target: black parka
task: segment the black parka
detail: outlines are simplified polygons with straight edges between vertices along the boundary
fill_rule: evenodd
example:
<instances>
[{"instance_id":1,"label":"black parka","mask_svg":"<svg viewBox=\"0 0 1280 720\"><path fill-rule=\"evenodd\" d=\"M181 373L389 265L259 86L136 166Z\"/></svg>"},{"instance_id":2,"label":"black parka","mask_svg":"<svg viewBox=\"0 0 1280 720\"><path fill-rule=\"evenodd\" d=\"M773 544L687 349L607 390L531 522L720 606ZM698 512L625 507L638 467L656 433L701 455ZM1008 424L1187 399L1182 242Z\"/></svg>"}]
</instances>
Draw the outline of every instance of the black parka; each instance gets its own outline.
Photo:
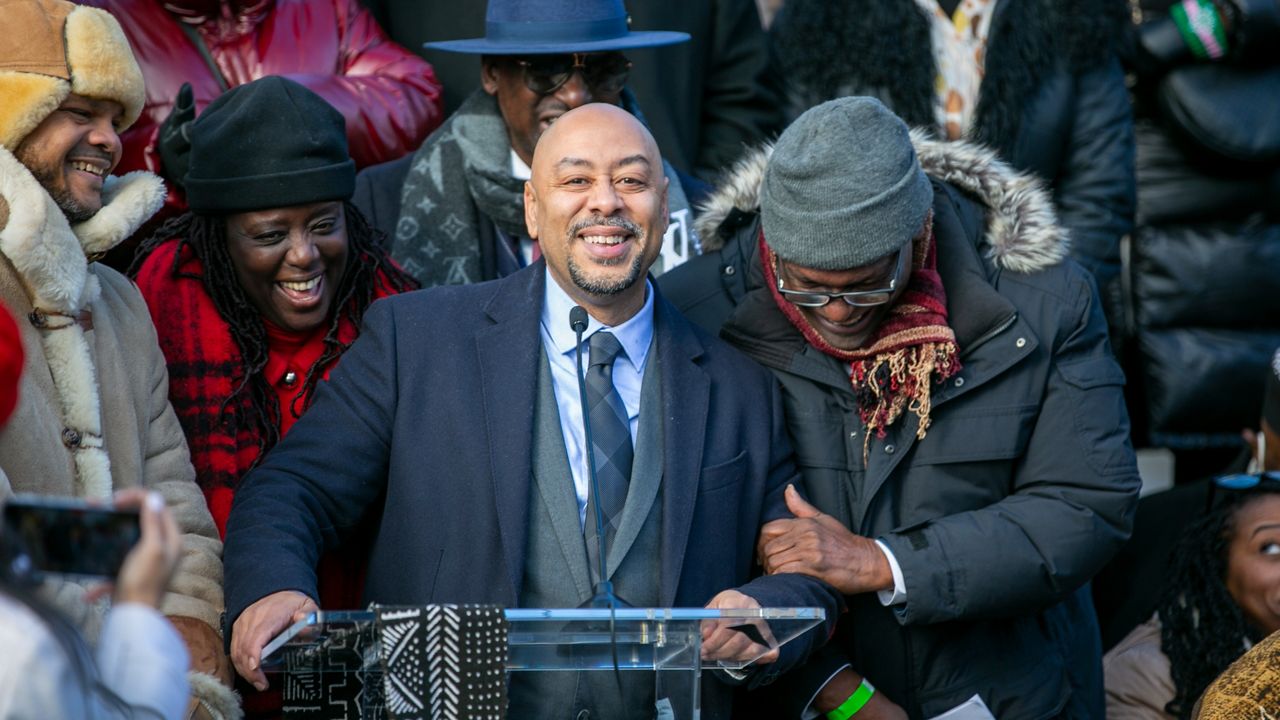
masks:
<instances>
[{"instance_id":1,"label":"black parka","mask_svg":"<svg viewBox=\"0 0 1280 720\"><path fill-rule=\"evenodd\" d=\"M775 691L793 718L834 671L847 661L914 718L932 717L978 695L998 718L1102 717L1099 633L1085 584L1127 539L1140 485L1122 395L1123 377L1111 353L1094 283L1086 272L1069 260L1046 197L988 155L917 139L918 155L935 181L934 225L940 273L964 368L932 393L932 424L925 438L916 440L917 417L906 412L883 438L871 437L868 465L863 466L863 436L846 365L814 349L780 312L763 281L756 255L759 226L751 198L707 215L720 223L722 247L661 278L662 292L688 315L774 371L782 387L788 427L809 499L857 533L884 541L902 568L907 601L890 609L873 594L855 596L829 648ZM983 193L984 207L938 177L964 183L966 191ZM736 190L751 188L754 181L739 174Z\"/></svg>"}]
</instances>

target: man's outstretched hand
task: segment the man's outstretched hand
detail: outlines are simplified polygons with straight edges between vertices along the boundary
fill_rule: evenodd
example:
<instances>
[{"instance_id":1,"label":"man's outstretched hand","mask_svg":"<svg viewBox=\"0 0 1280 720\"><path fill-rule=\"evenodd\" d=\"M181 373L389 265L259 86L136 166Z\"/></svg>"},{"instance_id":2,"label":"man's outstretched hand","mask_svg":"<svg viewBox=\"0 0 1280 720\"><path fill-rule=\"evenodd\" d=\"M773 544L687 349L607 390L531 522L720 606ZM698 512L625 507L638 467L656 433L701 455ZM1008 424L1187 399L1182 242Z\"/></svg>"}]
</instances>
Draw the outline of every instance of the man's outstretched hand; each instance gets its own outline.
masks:
<instances>
[{"instance_id":1,"label":"man's outstretched hand","mask_svg":"<svg viewBox=\"0 0 1280 720\"><path fill-rule=\"evenodd\" d=\"M824 581L847 595L893 588L893 576L886 556L873 540L853 533L832 516L824 514L804 500L792 485L785 489L785 502L795 518L770 521L762 528L757 552L765 571L770 574L797 573L809 575Z\"/></svg>"},{"instance_id":2,"label":"man's outstretched hand","mask_svg":"<svg viewBox=\"0 0 1280 720\"><path fill-rule=\"evenodd\" d=\"M707 661L722 661L730 663L744 663L753 661L761 665L775 662L779 655L778 646L767 623L759 619L744 620L743 619L703 621L701 625L702 643L702 660ZM715 596L706 607L710 609L757 609L761 607L755 599L743 593L733 589L723 591ZM744 625L754 628L755 633L745 632L739 628ZM753 639L753 635L763 641L763 645Z\"/></svg>"},{"instance_id":3,"label":"man's outstretched hand","mask_svg":"<svg viewBox=\"0 0 1280 720\"><path fill-rule=\"evenodd\" d=\"M317 604L309 597L297 591L280 591L262 598L245 609L235 622L232 631L231 656L237 672L260 691L268 688L267 679L260 666L261 650L277 635L293 623L318 610Z\"/></svg>"}]
</instances>

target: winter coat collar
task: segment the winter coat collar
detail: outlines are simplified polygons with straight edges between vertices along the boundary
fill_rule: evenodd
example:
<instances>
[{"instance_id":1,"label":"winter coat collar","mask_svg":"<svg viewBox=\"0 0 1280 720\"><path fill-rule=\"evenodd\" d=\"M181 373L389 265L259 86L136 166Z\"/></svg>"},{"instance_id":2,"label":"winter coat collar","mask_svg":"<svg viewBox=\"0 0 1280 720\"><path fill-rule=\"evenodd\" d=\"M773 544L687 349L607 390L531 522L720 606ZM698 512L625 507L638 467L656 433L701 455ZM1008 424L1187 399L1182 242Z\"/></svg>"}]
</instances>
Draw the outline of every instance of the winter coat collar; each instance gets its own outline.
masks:
<instances>
[{"instance_id":1,"label":"winter coat collar","mask_svg":"<svg viewBox=\"0 0 1280 720\"><path fill-rule=\"evenodd\" d=\"M89 220L72 226L52 198L12 153L0 148L0 201L7 203L9 216L6 224L0 230L0 252L10 260L22 278L33 305L43 310L75 314L96 298L97 284L92 281L87 256L107 251L128 237L159 209L165 198L164 184L156 175L136 171L121 177L108 177L104 185L102 209Z\"/></svg>"},{"instance_id":2,"label":"winter coat collar","mask_svg":"<svg viewBox=\"0 0 1280 720\"><path fill-rule=\"evenodd\" d=\"M963 190L987 209L987 231L983 246L985 254L999 268L1021 273L1029 273L1060 263L1068 256L1069 242L1066 231L1058 225L1051 197L1034 177L1018 172L996 157L994 152L968 142L944 142L931 139L923 130L915 130L911 136L921 165L928 175ZM760 202L760 187L773 145L764 145L741 160L702 207L695 226L707 252L723 247L726 237L719 233L720 228L735 210L741 213L757 213Z\"/></svg>"}]
</instances>

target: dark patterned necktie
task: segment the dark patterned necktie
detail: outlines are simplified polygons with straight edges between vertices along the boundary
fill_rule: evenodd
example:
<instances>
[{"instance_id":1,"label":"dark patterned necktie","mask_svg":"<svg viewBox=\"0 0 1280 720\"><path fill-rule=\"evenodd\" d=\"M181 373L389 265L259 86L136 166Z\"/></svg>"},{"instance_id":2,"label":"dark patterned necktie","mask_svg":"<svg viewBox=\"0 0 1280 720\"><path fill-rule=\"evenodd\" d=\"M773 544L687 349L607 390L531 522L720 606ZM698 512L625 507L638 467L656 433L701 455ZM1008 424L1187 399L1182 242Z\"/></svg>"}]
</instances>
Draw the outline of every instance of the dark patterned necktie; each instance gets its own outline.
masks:
<instances>
[{"instance_id":1,"label":"dark patterned necktie","mask_svg":"<svg viewBox=\"0 0 1280 720\"><path fill-rule=\"evenodd\" d=\"M626 408L613 383L612 375L613 365L622 348L616 336L599 330L589 338L589 367L586 373L586 391L589 407L596 474L600 495L598 499L589 491L584 530L589 565L593 580L599 580L599 544L596 537L595 502L599 503L603 515L606 554L614 539L628 492L634 454Z\"/></svg>"}]
</instances>

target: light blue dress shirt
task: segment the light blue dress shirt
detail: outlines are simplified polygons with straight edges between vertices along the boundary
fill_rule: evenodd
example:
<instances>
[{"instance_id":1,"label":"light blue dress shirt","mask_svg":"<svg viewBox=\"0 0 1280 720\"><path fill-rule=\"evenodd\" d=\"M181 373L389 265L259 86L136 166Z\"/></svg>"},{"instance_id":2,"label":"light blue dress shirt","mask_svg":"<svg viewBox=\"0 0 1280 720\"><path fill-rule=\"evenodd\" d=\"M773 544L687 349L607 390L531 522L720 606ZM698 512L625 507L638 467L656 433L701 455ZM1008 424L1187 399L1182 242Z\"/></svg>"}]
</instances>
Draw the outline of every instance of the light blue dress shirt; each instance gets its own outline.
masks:
<instances>
[{"instance_id":1,"label":"light blue dress shirt","mask_svg":"<svg viewBox=\"0 0 1280 720\"><path fill-rule=\"evenodd\" d=\"M541 335L548 360L578 506L580 524L584 522L589 491L589 478L575 354L576 336L570 325L569 316L575 303L546 270L544 301L540 324ZM636 315L619 325L608 327L589 315L582 348L584 373L589 363L589 339L596 331L611 332L620 342L624 352L614 360L613 381L627 412L633 447L637 437L642 383L648 355L653 339L653 288L646 278L645 283L645 303Z\"/></svg>"}]
</instances>

